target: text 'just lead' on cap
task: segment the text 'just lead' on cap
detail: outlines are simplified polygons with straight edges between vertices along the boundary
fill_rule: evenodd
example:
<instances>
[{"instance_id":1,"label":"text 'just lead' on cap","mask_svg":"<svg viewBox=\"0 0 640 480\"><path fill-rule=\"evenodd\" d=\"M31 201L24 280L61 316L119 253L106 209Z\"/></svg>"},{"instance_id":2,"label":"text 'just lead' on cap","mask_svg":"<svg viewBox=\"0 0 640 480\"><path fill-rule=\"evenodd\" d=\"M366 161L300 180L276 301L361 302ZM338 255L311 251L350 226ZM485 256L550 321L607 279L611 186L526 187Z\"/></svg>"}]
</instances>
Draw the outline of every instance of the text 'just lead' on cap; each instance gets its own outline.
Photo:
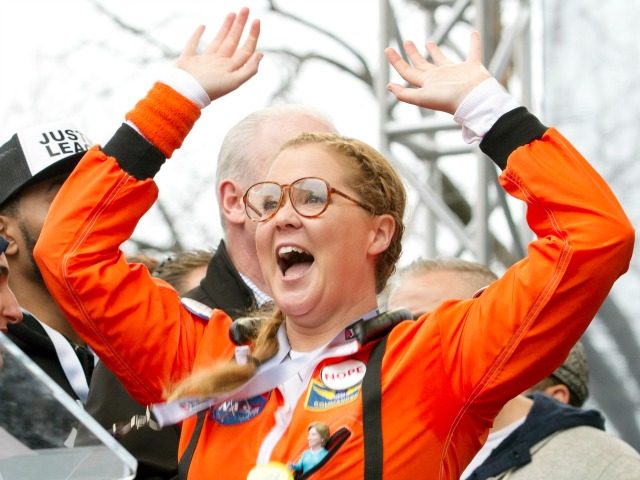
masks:
<instances>
[{"instance_id":1,"label":"text 'just lead' on cap","mask_svg":"<svg viewBox=\"0 0 640 480\"><path fill-rule=\"evenodd\" d=\"M58 175L71 172L91 144L90 140L72 124L68 122L59 122L30 127L19 131L0 147L0 206L25 187Z\"/></svg>"}]
</instances>

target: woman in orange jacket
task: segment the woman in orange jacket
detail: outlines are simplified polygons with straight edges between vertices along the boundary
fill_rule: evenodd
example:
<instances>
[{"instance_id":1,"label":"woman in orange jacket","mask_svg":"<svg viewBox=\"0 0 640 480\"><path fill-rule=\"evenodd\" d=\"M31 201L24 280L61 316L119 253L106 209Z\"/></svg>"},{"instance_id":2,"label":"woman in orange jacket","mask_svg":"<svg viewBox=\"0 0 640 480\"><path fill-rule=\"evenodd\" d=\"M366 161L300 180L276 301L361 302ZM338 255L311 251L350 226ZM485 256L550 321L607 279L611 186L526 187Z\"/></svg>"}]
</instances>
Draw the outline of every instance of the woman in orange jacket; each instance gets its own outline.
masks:
<instances>
[{"instance_id":1,"label":"woman in orange jacket","mask_svg":"<svg viewBox=\"0 0 640 480\"><path fill-rule=\"evenodd\" d=\"M277 307L273 316L262 322L257 335L229 340L230 318L219 309L206 319L182 305L175 291L140 268L128 264L119 248L158 195L152 177L183 140L205 105L239 86L257 71L260 55L255 50L260 24L253 22L246 42L239 46L249 11L229 16L215 39L200 54L195 52L203 30L198 29L177 62L177 69L157 83L127 116L127 121L107 144L89 152L57 194L34 253L49 288L78 331L142 403L174 400L155 409L160 421L184 421L179 455L181 478L260 478L279 464L282 472L307 449L307 426L314 421L327 424L332 434L326 446L328 453L304 478L343 479L457 478L486 437L494 417L505 402L556 369L592 319L616 279L627 269L634 241L633 229L607 184L556 130L544 126L502 89L481 64L479 36L473 33L468 60L454 64L433 44L426 45L434 62L426 61L411 42L405 44L410 64L389 48L386 58L411 87L389 85L398 100L454 114L468 140L477 142L502 170L500 181L507 192L527 203L529 224L538 237L529 245L529 254L474 299L447 302L417 320L397 323L402 315L380 315L376 299L393 270L401 250L405 196L401 180L385 158L363 142L334 135L306 133L286 143L271 164L264 182L249 187L244 196L247 215L256 222L256 244L261 267Z\"/></svg>"}]
</instances>

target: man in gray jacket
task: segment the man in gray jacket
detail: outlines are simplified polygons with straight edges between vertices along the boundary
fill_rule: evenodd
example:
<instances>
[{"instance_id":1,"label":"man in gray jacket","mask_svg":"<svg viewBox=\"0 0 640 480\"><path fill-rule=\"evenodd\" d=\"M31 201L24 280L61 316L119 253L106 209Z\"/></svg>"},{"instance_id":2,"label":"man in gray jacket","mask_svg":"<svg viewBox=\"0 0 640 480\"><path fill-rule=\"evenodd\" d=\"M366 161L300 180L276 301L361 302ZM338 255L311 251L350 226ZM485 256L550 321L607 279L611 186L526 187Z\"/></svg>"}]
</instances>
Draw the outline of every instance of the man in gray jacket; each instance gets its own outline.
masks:
<instances>
[{"instance_id":1,"label":"man in gray jacket","mask_svg":"<svg viewBox=\"0 0 640 480\"><path fill-rule=\"evenodd\" d=\"M509 401L497 415L486 442L462 474L461 479L483 480L488 479L531 480L549 479L562 480L614 480L640 480L640 454L629 445L604 431L604 419L598 411L579 408L588 398L588 369L583 347L579 342L572 350L564 364L529 392L530 396L520 395ZM432 260L419 260L399 271L388 297L388 308L393 309L403 307L410 309L414 314L429 311L448 298L466 298L482 294L482 288L498 278L483 265L458 259L436 259Z\"/></svg>"}]
</instances>

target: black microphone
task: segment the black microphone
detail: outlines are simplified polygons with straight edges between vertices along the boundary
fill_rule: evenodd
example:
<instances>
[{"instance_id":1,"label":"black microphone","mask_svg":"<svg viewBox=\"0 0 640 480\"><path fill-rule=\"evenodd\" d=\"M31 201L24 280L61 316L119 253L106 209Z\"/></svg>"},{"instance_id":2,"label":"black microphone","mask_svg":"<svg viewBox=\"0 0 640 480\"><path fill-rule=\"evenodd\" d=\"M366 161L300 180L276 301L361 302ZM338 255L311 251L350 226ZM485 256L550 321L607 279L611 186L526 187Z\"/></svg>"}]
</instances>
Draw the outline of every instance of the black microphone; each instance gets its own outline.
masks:
<instances>
[{"instance_id":1,"label":"black microphone","mask_svg":"<svg viewBox=\"0 0 640 480\"><path fill-rule=\"evenodd\" d=\"M353 324L350 328L358 341L362 345L374 340L382 338L399 323L405 320L413 320L414 318L411 312L407 309L403 308L399 308L391 311L384 312L368 320L362 319Z\"/></svg>"}]
</instances>

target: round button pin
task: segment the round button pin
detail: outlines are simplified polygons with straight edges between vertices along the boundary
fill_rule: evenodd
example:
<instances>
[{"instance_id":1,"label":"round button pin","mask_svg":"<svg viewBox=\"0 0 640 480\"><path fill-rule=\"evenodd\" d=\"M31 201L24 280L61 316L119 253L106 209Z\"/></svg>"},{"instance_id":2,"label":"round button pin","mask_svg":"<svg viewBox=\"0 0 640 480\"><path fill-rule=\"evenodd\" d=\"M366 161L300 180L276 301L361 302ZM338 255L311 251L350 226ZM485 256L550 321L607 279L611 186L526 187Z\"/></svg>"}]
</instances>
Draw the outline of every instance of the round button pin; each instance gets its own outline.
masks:
<instances>
[{"instance_id":1,"label":"round button pin","mask_svg":"<svg viewBox=\"0 0 640 480\"><path fill-rule=\"evenodd\" d=\"M284 464L277 462L269 462L265 464L256 466L248 473L247 480L294 480L293 472Z\"/></svg>"},{"instance_id":2,"label":"round button pin","mask_svg":"<svg viewBox=\"0 0 640 480\"><path fill-rule=\"evenodd\" d=\"M322 370L321 375L322 381L326 387L335 390L344 390L354 386L362 382L366 371L366 365L358 360L350 359L339 363L325 366Z\"/></svg>"}]
</instances>

